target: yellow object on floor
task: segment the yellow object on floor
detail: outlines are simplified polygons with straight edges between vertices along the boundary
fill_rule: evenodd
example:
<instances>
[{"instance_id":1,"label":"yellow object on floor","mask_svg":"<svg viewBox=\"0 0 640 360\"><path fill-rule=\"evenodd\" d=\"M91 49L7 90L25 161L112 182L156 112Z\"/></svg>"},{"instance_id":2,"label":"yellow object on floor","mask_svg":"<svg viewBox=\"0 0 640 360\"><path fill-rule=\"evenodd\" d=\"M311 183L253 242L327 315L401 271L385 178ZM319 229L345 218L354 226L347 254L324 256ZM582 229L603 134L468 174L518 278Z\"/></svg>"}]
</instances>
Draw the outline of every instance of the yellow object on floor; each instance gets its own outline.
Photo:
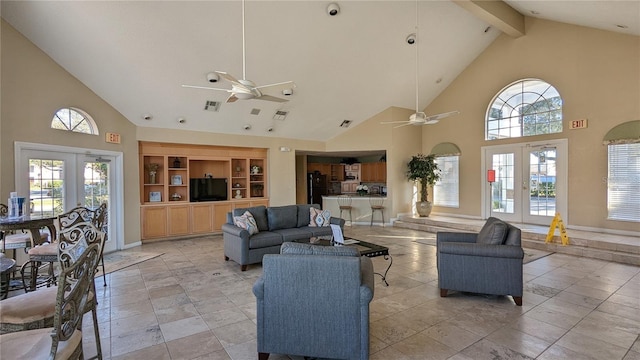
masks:
<instances>
[{"instance_id":1,"label":"yellow object on floor","mask_svg":"<svg viewBox=\"0 0 640 360\"><path fill-rule=\"evenodd\" d=\"M553 241L553 237L556 229L558 226L560 229L562 245L565 246L569 244L569 239L567 235L565 226L563 221L560 215L557 211L552 221L546 238L545 243L549 243Z\"/></svg>"}]
</instances>

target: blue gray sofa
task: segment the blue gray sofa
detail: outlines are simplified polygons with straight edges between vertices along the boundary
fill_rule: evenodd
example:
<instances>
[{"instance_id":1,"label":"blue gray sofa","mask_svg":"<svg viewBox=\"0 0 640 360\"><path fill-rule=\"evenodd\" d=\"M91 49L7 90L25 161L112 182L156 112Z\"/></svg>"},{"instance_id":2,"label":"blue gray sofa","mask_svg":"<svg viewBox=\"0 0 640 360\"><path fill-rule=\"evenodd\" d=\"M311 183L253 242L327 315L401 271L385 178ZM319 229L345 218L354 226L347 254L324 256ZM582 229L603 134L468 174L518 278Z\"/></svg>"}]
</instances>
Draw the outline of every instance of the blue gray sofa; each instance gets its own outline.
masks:
<instances>
[{"instance_id":1,"label":"blue gray sofa","mask_svg":"<svg viewBox=\"0 0 640 360\"><path fill-rule=\"evenodd\" d=\"M521 246L521 230L514 226L494 217L490 217L479 233L437 232L437 258L438 280L441 296L445 297L449 290L496 295L511 295L518 306L522 306L523 282L523 262L524 252Z\"/></svg>"},{"instance_id":2,"label":"blue gray sofa","mask_svg":"<svg viewBox=\"0 0 640 360\"><path fill-rule=\"evenodd\" d=\"M241 270L245 271L248 265L262 262L264 254L279 254L282 242L309 242L310 237L332 235L331 227L310 227L310 207L320 209L319 204L304 204L302 205L290 205L274 207L259 206L247 208L238 208L227 214L227 223L222 225L225 260L231 259L241 265ZM245 211L249 211L255 219L259 232L250 236L248 231L234 225L233 217L242 215ZM331 217L329 223L338 225L342 228L344 224L344 219Z\"/></svg>"},{"instance_id":3,"label":"blue gray sofa","mask_svg":"<svg viewBox=\"0 0 640 360\"><path fill-rule=\"evenodd\" d=\"M253 292L256 297L257 315L257 343L258 359L267 360L270 353L320 358L369 360L369 305L374 295L373 265L370 259L361 255L356 248L347 246L336 247L294 243L284 243L280 255L265 255L263 262L263 273L253 286Z\"/></svg>"}]
</instances>

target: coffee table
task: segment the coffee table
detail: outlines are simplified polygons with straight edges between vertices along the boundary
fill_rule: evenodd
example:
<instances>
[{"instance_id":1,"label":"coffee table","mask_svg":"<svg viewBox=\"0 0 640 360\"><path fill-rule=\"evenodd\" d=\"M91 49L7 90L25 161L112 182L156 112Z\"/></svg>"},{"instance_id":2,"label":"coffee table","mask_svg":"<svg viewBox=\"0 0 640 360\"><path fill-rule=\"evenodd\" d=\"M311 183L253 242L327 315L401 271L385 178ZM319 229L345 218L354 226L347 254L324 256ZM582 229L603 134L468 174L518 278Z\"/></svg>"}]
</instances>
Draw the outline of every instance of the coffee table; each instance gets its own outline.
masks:
<instances>
[{"instance_id":1,"label":"coffee table","mask_svg":"<svg viewBox=\"0 0 640 360\"><path fill-rule=\"evenodd\" d=\"M319 236L317 242L310 242L313 244L327 246L349 246L357 248L360 252L361 256L364 256L372 258L374 257L383 256L385 260L389 260L389 264L383 274L375 272L373 273L380 276L387 287L389 285L386 279L387 274L393 262L392 257L389 253L388 247L383 246L364 241L351 238L345 238L345 242L353 241L357 241L357 243L341 245L337 245L331 240L333 236Z\"/></svg>"}]
</instances>

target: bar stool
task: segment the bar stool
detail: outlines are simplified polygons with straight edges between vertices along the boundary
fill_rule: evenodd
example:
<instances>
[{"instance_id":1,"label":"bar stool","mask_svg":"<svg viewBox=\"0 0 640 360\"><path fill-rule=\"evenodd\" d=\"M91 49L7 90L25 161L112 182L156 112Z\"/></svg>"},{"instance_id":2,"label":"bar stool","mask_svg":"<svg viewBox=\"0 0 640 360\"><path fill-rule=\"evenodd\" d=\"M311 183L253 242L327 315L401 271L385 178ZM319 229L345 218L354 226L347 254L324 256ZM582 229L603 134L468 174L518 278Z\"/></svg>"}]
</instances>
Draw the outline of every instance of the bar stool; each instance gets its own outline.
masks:
<instances>
[{"instance_id":1,"label":"bar stool","mask_svg":"<svg viewBox=\"0 0 640 360\"><path fill-rule=\"evenodd\" d=\"M351 204L352 204L352 200L351 196L347 195L340 195L337 199L340 211L340 218L344 218L342 216L343 211L348 211L349 214L350 226L352 226L352 210L353 208Z\"/></svg>"},{"instance_id":2,"label":"bar stool","mask_svg":"<svg viewBox=\"0 0 640 360\"><path fill-rule=\"evenodd\" d=\"M371 219L370 226L374 225L373 224L373 220L375 211L380 211L382 218L382 225L384 228L384 208L383 204L385 199L383 197L379 196L372 195L369 199L370 204L371 208Z\"/></svg>"}]
</instances>

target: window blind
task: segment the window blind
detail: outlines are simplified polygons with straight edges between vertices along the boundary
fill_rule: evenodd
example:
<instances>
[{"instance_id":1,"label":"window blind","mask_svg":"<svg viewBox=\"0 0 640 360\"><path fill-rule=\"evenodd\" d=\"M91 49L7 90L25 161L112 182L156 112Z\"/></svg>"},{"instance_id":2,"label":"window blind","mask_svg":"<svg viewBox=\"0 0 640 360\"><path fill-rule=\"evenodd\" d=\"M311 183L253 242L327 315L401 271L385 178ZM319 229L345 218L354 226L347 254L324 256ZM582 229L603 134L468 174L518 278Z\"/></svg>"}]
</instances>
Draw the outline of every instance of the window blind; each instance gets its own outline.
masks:
<instances>
[{"instance_id":1,"label":"window blind","mask_svg":"<svg viewBox=\"0 0 640 360\"><path fill-rule=\"evenodd\" d=\"M608 145L608 160L607 197L608 219L614 220L640 222L640 143L629 143L627 144L618 144Z\"/></svg>"},{"instance_id":2,"label":"window blind","mask_svg":"<svg viewBox=\"0 0 640 360\"><path fill-rule=\"evenodd\" d=\"M434 206L453 207L459 207L459 156L441 156L434 158L440 170L440 180L435 183L433 190Z\"/></svg>"}]
</instances>

